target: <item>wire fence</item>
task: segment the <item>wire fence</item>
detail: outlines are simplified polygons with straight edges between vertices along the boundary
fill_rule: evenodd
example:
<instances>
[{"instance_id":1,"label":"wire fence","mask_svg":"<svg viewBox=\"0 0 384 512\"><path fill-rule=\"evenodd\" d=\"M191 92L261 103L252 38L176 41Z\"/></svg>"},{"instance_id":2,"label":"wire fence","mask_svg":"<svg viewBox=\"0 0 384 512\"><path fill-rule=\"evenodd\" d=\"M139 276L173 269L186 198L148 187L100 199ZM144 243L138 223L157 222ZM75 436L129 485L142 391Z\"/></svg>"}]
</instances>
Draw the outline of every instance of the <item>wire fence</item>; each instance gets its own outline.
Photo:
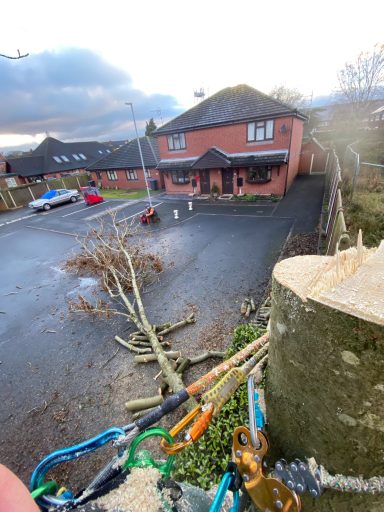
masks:
<instances>
[{"instance_id":1,"label":"wire fence","mask_svg":"<svg viewBox=\"0 0 384 512\"><path fill-rule=\"evenodd\" d=\"M384 165L370 162L361 161L360 155L352 148L353 144L346 147L346 149L343 161L343 190L350 196L351 200L356 192L384 192Z\"/></svg>"},{"instance_id":2,"label":"wire fence","mask_svg":"<svg viewBox=\"0 0 384 512\"><path fill-rule=\"evenodd\" d=\"M341 189L342 185L342 175L339 160L334 149L332 150L326 165L325 190L323 202L320 237L319 248L320 253L328 255L333 255L337 248L344 249L350 247L350 241L346 226L344 215Z\"/></svg>"}]
</instances>

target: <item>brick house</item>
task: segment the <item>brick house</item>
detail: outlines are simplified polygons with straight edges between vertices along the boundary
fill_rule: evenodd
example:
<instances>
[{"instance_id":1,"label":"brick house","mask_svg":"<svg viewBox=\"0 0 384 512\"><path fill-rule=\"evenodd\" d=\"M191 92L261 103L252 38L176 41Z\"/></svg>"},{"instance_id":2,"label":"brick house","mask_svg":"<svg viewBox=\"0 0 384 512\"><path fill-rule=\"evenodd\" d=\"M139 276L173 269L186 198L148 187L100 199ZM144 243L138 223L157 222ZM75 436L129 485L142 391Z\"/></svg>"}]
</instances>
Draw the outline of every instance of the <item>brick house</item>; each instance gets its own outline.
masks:
<instances>
[{"instance_id":1,"label":"brick house","mask_svg":"<svg viewBox=\"0 0 384 512\"><path fill-rule=\"evenodd\" d=\"M48 136L39 146L28 155L16 158L6 158L7 172L19 176L20 183L28 183L45 180L51 178L60 178L66 175L76 173L84 173L87 166L97 160L102 156L112 151L102 144L94 141L65 143L56 139Z\"/></svg>"},{"instance_id":2,"label":"brick house","mask_svg":"<svg viewBox=\"0 0 384 512\"><path fill-rule=\"evenodd\" d=\"M158 140L160 159L157 169L163 173L166 191L171 194L188 193L209 194L215 184L220 194L272 194L284 196L298 172L304 122L306 118L303 114L244 84L224 89L157 129L154 133Z\"/></svg>"},{"instance_id":3,"label":"brick house","mask_svg":"<svg viewBox=\"0 0 384 512\"><path fill-rule=\"evenodd\" d=\"M114 151L110 154L101 158L86 169L91 173L94 180L103 188L136 189L142 189L146 187L142 165L137 140L134 139ZM152 178L158 181L157 186L161 188L164 186L161 180L160 172L156 169L159 159L157 140L153 137L140 137L140 144L147 175L147 178Z\"/></svg>"}]
</instances>

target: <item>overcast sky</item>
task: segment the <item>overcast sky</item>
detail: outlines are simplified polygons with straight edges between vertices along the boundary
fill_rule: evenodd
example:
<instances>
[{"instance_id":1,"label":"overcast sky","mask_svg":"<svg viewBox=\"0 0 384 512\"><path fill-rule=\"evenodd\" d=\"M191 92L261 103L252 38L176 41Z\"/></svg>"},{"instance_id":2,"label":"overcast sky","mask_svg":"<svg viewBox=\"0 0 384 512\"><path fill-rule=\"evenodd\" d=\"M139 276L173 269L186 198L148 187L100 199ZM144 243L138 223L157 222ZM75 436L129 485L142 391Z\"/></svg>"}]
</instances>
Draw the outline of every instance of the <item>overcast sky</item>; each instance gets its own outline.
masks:
<instances>
[{"instance_id":1,"label":"overcast sky","mask_svg":"<svg viewBox=\"0 0 384 512\"><path fill-rule=\"evenodd\" d=\"M125 139L134 136L129 108L123 102L133 101L139 128L143 128L147 119L154 117L157 125L194 105L193 90L202 87L210 95L225 87L245 83L268 93L273 86L280 84L297 88L307 96L329 94L337 88L337 71L349 60L353 60L360 51L372 49L373 45L382 42L384 2L371 0L357 3L341 0L324 0L320 2L240 0L130 0L101 2L85 0L48 1L44 0L4 0L1 8L0 53L15 55L17 50L31 54L28 58L17 61L0 59L0 149L22 144L33 145L45 138L46 132L63 140Z\"/></svg>"}]
</instances>

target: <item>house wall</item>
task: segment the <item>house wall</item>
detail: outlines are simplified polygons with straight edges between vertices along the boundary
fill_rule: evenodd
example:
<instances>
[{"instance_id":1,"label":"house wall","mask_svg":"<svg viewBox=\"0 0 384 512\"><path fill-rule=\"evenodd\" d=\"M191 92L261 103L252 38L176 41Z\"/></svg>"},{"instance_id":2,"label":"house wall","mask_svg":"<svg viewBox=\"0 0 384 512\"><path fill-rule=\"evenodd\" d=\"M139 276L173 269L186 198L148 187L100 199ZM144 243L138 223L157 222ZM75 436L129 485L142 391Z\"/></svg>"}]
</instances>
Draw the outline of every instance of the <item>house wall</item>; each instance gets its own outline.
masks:
<instances>
[{"instance_id":1,"label":"house wall","mask_svg":"<svg viewBox=\"0 0 384 512\"><path fill-rule=\"evenodd\" d=\"M138 180L127 180L126 170L120 169L115 171L118 179L116 180L109 180L107 175L107 171L98 171L101 175L101 180L97 175L96 171L91 171L92 178L97 184L103 188L114 188L130 190L145 189L146 185L144 177L144 173L142 169L136 169ZM151 178L157 179L158 183L158 188L161 188L161 184L160 171L153 168L148 169Z\"/></svg>"},{"instance_id":2,"label":"house wall","mask_svg":"<svg viewBox=\"0 0 384 512\"><path fill-rule=\"evenodd\" d=\"M234 173L233 182L233 193L237 195L240 192L237 186L237 177L243 177L243 182L244 184L241 190L243 194L268 195L275 195L280 196L284 195L284 192L287 170L286 164L281 166L273 166L272 171L271 181L264 183L247 183L248 169L244 168L237 169L233 169ZM165 186L168 194L189 194L193 193L193 189L191 181L187 184L176 184L172 183L171 173L164 173ZM218 185L220 195L222 192L222 174L221 169L210 169L210 184L212 188L214 182ZM200 181L197 179L197 192L201 194Z\"/></svg>"},{"instance_id":3,"label":"house wall","mask_svg":"<svg viewBox=\"0 0 384 512\"><path fill-rule=\"evenodd\" d=\"M310 141L302 145L302 147L299 165L299 174L303 174L318 173L325 172L325 169L328 157L328 151L324 150L314 141ZM312 163L312 170L311 167L311 161Z\"/></svg>"},{"instance_id":4,"label":"house wall","mask_svg":"<svg viewBox=\"0 0 384 512\"><path fill-rule=\"evenodd\" d=\"M24 181L21 177L17 176L7 176L7 174L0 174L0 189L5 189L9 188L9 186L7 182L7 178L8 180L12 180L12 179L16 182L16 186L20 185L24 183Z\"/></svg>"},{"instance_id":5,"label":"house wall","mask_svg":"<svg viewBox=\"0 0 384 512\"><path fill-rule=\"evenodd\" d=\"M195 130L196 131L185 132L186 142L186 150L168 151L167 135L158 135L160 158L163 159L197 157L200 156L211 147L215 146L229 153L260 151L267 150L288 149L290 141L290 131L281 134L281 127L285 124L288 128L292 122L292 116L275 119L274 128L274 139L271 141L264 141L247 143L247 123L236 124ZM294 120L303 125L303 121L296 119Z\"/></svg>"},{"instance_id":6,"label":"house wall","mask_svg":"<svg viewBox=\"0 0 384 512\"><path fill-rule=\"evenodd\" d=\"M301 150L303 133L303 121L296 118L292 118L290 126L290 132L289 134L291 138L287 179L285 193L288 191L298 173Z\"/></svg>"}]
</instances>

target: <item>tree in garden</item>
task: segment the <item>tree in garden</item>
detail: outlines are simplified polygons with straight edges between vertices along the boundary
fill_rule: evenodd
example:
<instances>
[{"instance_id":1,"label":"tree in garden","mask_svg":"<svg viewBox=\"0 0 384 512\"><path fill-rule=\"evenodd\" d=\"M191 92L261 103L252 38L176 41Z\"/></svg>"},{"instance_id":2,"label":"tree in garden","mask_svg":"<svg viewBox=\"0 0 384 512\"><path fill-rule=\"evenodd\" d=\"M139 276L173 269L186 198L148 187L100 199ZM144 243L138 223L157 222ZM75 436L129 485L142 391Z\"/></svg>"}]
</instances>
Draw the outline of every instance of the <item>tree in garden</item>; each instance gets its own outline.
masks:
<instances>
[{"instance_id":1,"label":"tree in garden","mask_svg":"<svg viewBox=\"0 0 384 512\"><path fill-rule=\"evenodd\" d=\"M275 99L287 105L292 108L299 109L304 106L304 97L302 93L298 89L294 88L289 88L283 85L277 85L270 91L269 95Z\"/></svg>"},{"instance_id":2,"label":"tree in garden","mask_svg":"<svg viewBox=\"0 0 384 512\"><path fill-rule=\"evenodd\" d=\"M153 118L150 119L150 120L146 122L146 126L145 135L148 136L152 135L152 134L157 128L156 123L155 123Z\"/></svg>"},{"instance_id":3,"label":"tree in garden","mask_svg":"<svg viewBox=\"0 0 384 512\"><path fill-rule=\"evenodd\" d=\"M175 393L185 388L182 379L182 373L191 364L200 362L210 357L224 357L222 352L206 352L194 358L184 358L180 352L164 351L170 344L163 338L169 333L184 326L195 322L194 312L183 320L172 324L152 325L147 316L141 294L142 286L152 282L163 269L163 265L159 256L151 251L146 243L128 223L118 223L115 215L111 213L111 224L101 223L99 229L92 229L86 238L80 240L81 251L67 262L67 268L72 271L91 274L98 276L103 290L107 293L109 300L99 298L92 302L80 294L77 301L70 304L70 309L109 318L113 316L119 316L134 324L137 330L129 335L129 340L123 340L116 332L115 340L119 343L138 355L135 362L145 362L157 360L160 366L162 378L161 392L165 393L168 387ZM143 402L141 409L150 408L162 402L162 393Z\"/></svg>"},{"instance_id":4,"label":"tree in garden","mask_svg":"<svg viewBox=\"0 0 384 512\"><path fill-rule=\"evenodd\" d=\"M354 62L347 62L344 67L338 74L338 79L341 92L345 100L351 104L354 116L358 118L365 113L370 101L374 99L380 87L384 82L384 45L375 45L373 51L369 52L361 52Z\"/></svg>"}]
</instances>

